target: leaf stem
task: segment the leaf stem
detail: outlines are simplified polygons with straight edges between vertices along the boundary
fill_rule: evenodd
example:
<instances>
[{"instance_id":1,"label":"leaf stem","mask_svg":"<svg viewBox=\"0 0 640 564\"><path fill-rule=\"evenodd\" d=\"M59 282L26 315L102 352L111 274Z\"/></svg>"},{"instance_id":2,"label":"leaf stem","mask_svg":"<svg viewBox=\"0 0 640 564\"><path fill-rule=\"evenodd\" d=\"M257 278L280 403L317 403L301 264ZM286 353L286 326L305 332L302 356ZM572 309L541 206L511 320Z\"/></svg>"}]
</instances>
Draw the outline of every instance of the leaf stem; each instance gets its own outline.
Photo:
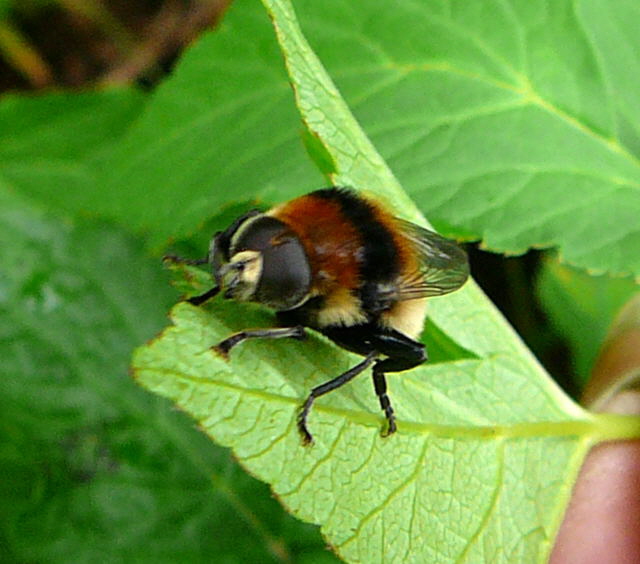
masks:
<instances>
[{"instance_id":1,"label":"leaf stem","mask_svg":"<svg viewBox=\"0 0 640 564\"><path fill-rule=\"evenodd\" d=\"M597 441L623 440L640 439L640 417L636 416L612 414L608 413L594 414L596 435L595 436Z\"/></svg>"}]
</instances>

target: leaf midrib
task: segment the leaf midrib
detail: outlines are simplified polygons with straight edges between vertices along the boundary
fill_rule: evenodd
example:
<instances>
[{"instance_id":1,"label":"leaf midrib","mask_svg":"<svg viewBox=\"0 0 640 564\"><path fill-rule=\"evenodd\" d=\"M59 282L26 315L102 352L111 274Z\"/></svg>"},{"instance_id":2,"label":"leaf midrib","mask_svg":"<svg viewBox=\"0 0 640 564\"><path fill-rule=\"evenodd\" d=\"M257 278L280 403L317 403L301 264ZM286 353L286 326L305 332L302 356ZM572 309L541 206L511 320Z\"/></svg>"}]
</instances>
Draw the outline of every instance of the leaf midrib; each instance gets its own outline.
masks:
<instances>
[{"instance_id":1,"label":"leaf midrib","mask_svg":"<svg viewBox=\"0 0 640 564\"><path fill-rule=\"evenodd\" d=\"M584 418L555 421L536 421L489 425L452 425L418 422L398 418L399 433L459 439L495 440L523 438L560 437L586 437L596 440L626 436L633 437L639 433L640 419L630 416L596 415L585 412ZM301 404L301 397L288 396L260 389L248 388L226 381L209 378L203 378L192 375L187 376L178 370L159 367L137 367L133 364L137 378L143 378L142 373L148 370L158 375L177 380L185 380L196 386L206 388L223 388L239 394L261 399L267 403L274 402L297 407ZM384 420L382 416L369 412L332 406L319 401L314 406L314 411L320 411L353 421L363 426L380 428Z\"/></svg>"}]
</instances>

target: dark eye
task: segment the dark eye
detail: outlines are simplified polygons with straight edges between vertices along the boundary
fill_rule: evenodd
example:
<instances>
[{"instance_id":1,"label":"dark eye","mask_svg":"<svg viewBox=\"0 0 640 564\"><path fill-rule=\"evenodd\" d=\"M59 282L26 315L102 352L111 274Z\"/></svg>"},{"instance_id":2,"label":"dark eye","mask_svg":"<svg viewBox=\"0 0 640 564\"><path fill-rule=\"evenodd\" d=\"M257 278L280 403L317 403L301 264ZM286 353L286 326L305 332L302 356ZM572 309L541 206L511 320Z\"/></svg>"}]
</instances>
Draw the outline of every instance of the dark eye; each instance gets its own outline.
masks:
<instances>
[{"instance_id":1,"label":"dark eye","mask_svg":"<svg viewBox=\"0 0 640 564\"><path fill-rule=\"evenodd\" d=\"M289 237L279 245L266 248L263 252L263 266L257 290L259 301L281 310L287 309L295 306L307 295L311 281L311 270L303 246L297 238Z\"/></svg>"}]
</instances>

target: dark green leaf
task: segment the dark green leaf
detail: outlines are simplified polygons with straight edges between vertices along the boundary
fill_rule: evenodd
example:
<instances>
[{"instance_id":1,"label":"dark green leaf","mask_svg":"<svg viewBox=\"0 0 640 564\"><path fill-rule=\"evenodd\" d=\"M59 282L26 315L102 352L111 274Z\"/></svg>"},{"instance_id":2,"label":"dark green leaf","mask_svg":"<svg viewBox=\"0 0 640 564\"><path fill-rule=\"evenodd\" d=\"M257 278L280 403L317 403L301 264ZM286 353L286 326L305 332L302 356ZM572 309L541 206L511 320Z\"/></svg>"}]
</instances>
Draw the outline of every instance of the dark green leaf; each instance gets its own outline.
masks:
<instances>
[{"instance_id":1,"label":"dark green leaf","mask_svg":"<svg viewBox=\"0 0 640 564\"><path fill-rule=\"evenodd\" d=\"M141 391L128 376L127 365L132 348L150 338L164 322L164 312L175 296L167 284L160 262L146 257L142 244L109 225L83 222L71 225L52 220L9 192L0 189L0 339L2 392L0 396L0 553L7 562L210 562L213 555L223 562L264 562L297 561L300 553L328 556L315 530L288 517L268 495L267 487L240 471L226 451L213 446L186 416L171 409L167 402Z\"/></svg>"},{"instance_id":2,"label":"dark green leaf","mask_svg":"<svg viewBox=\"0 0 640 564\"><path fill-rule=\"evenodd\" d=\"M96 203L97 163L107 155L118 142L120 137L136 118L146 101L146 96L131 90L112 90L108 91L80 94L62 93L30 98L13 96L5 97L0 103L0 181L10 186L16 191L40 201L43 206L70 211L84 210L95 214L111 202L113 195L105 192L98 193L102 205Z\"/></svg>"},{"instance_id":3,"label":"dark green leaf","mask_svg":"<svg viewBox=\"0 0 640 564\"><path fill-rule=\"evenodd\" d=\"M640 274L640 159L640 88L636 78L640 73L640 40L634 30L640 25L640 14L631 0L573 2L560 0L544 6L530 2L403 2L391 8L381 0L357 4L336 0L298 3L303 29L370 137L413 198L431 218L475 232L489 249L519 254L527 248L559 245L563 260L592 269Z\"/></svg>"}]
</instances>

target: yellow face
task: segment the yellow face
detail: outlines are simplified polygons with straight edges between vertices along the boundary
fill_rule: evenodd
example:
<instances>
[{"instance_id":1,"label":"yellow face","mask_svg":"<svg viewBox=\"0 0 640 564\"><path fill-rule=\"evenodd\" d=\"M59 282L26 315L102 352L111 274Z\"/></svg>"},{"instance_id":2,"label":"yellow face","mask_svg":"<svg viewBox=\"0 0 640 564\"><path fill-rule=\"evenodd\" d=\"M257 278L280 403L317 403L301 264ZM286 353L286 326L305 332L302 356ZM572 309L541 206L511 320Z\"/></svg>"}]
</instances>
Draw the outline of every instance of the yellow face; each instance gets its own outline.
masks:
<instances>
[{"instance_id":1,"label":"yellow face","mask_svg":"<svg viewBox=\"0 0 640 564\"><path fill-rule=\"evenodd\" d=\"M209 259L217 285L224 289L223 297L243 301L252 301L280 311L284 311L297 307L308 298L312 274L305 248L296 235L286 223L261 213L253 213L235 222L227 231L216 234L210 246Z\"/></svg>"},{"instance_id":2,"label":"yellow face","mask_svg":"<svg viewBox=\"0 0 640 564\"><path fill-rule=\"evenodd\" d=\"M229 263L223 265L220 269L219 274L222 285L226 290L225 295L226 297L242 301L250 301L255 294L262 272L263 264L262 254L257 251L246 250L236 253L231 259Z\"/></svg>"}]
</instances>

